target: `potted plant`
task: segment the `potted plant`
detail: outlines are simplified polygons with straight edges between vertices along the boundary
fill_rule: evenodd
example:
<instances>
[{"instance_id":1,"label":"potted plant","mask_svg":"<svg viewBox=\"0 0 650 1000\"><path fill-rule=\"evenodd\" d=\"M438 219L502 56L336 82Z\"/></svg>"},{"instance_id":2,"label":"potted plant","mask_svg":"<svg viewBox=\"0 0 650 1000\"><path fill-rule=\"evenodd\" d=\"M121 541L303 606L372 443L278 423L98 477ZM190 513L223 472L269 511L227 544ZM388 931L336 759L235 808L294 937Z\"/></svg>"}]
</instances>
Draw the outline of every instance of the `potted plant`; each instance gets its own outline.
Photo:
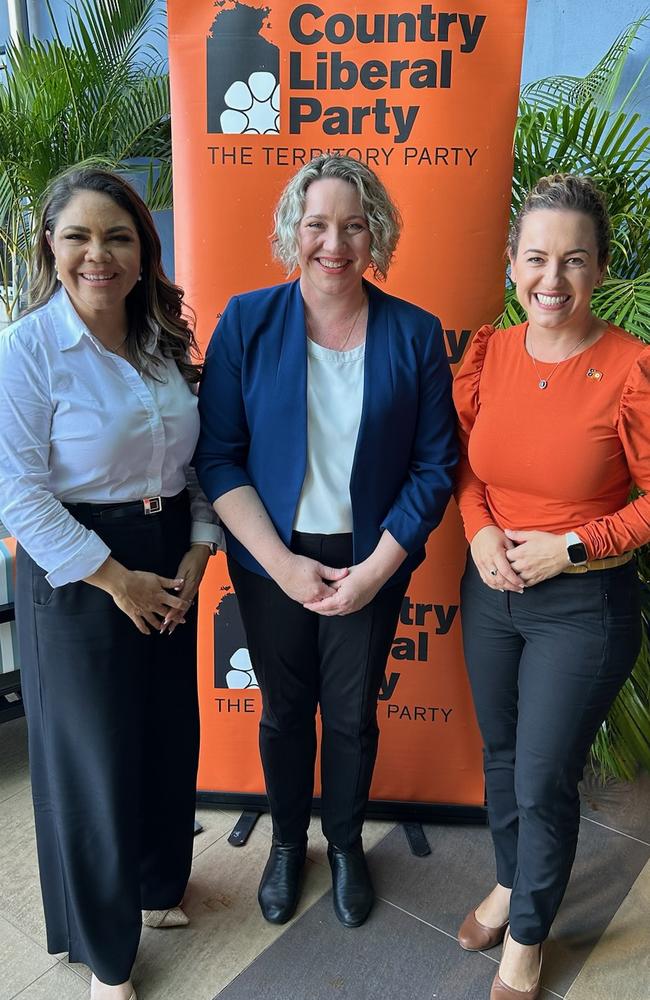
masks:
<instances>
[{"instance_id":1,"label":"potted plant","mask_svg":"<svg viewBox=\"0 0 650 1000\"><path fill-rule=\"evenodd\" d=\"M171 141L168 74L159 55L143 42L147 32L162 30L158 0L76 0L68 12L69 43L64 43L48 0L44 0L54 33L52 41L10 41L0 73L0 315L12 320L25 296L33 214L41 195L50 180L66 167L79 163L97 161L110 168L147 171L147 200L151 208L165 208L171 205Z\"/></svg>"}]
</instances>

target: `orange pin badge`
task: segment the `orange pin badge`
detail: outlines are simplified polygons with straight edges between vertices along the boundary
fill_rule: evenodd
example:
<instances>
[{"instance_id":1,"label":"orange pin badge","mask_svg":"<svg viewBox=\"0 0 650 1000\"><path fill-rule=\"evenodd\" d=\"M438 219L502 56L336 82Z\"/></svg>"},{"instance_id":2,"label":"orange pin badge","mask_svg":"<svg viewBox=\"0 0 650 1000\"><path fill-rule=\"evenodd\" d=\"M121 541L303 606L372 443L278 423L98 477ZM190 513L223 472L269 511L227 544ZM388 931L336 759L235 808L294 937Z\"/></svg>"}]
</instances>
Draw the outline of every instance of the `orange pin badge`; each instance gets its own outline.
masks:
<instances>
[{"instance_id":1,"label":"orange pin badge","mask_svg":"<svg viewBox=\"0 0 650 1000\"><path fill-rule=\"evenodd\" d=\"M586 374L588 378L598 381L603 378L603 373L595 368L589 368Z\"/></svg>"}]
</instances>

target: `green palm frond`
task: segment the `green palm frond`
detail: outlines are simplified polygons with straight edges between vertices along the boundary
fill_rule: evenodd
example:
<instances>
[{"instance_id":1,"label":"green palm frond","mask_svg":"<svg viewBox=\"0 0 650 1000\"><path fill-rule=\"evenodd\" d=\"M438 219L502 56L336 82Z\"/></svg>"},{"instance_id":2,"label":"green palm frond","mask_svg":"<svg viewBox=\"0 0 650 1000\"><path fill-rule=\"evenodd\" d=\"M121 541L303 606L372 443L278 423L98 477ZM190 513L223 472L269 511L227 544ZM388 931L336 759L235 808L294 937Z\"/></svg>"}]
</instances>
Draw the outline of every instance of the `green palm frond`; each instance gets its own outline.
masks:
<instances>
[{"instance_id":1,"label":"green palm frond","mask_svg":"<svg viewBox=\"0 0 650 1000\"><path fill-rule=\"evenodd\" d=\"M602 287L596 290L593 297L593 308L595 314L627 330L650 344L650 270L634 278L610 278L603 283Z\"/></svg>"},{"instance_id":2,"label":"green palm frond","mask_svg":"<svg viewBox=\"0 0 650 1000\"><path fill-rule=\"evenodd\" d=\"M562 104L543 113L522 101L514 141L513 214L518 211L527 193L542 176L557 172L574 172L588 174L608 195L613 216L629 209L630 201L643 195L642 183L648 172L648 151L650 147L650 127L641 125L639 114L603 112L588 102L575 108Z\"/></svg>"},{"instance_id":3,"label":"green palm frond","mask_svg":"<svg viewBox=\"0 0 650 1000\"><path fill-rule=\"evenodd\" d=\"M173 200L173 175L171 162L165 162L156 168L151 165L148 171L145 197L148 204L153 211L161 211L171 207Z\"/></svg>"},{"instance_id":4,"label":"green palm frond","mask_svg":"<svg viewBox=\"0 0 650 1000\"><path fill-rule=\"evenodd\" d=\"M504 309L494 322L496 326L502 328L518 325L526 320L526 314L519 302L516 295L516 289L509 281L506 289Z\"/></svg>"},{"instance_id":5,"label":"green palm frond","mask_svg":"<svg viewBox=\"0 0 650 1000\"><path fill-rule=\"evenodd\" d=\"M618 92L626 63L641 30L647 26L650 21L650 12L646 12L625 28L616 39L608 51L594 68L584 77L561 76L547 77L532 83L522 89L522 98L528 103L542 110L548 110L560 104L575 107L590 101L599 109L611 110ZM634 83L620 103L621 107L625 105L636 89L648 64L647 60Z\"/></svg>"},{"instance_id":6,"label":"green palm frond","mask_svg":"<svg viewBox=\"0 0 650 1000\"><path fill-rule=\"evenodd\" d=\"M0 75L0 297L8 298L7 285L14 285L14 295L24 286L33 213L42 193L52 177L73 164L100 161L111 169L128 169L133 159L171 166L171 140L168 75L159 55L143 43L147 33L157 28L158 0L80 0L69 6L68 27L70 42L64 45L53 15L49 0L45 0L55 33L52 41L10 42L6 53L7 72ZM164 187L161 183L156 204L161 204Z\"/></svg>"}]
</instances>

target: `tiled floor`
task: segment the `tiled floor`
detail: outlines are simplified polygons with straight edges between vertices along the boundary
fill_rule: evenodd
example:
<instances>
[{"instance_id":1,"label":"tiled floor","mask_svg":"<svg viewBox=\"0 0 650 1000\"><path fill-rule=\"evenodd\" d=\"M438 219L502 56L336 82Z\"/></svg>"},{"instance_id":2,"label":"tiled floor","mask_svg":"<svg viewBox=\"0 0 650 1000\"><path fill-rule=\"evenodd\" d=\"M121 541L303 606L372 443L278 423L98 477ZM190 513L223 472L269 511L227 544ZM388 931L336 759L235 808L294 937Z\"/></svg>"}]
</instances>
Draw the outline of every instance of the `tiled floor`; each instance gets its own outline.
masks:
<instances>
[{"instance_id":1,"label":"tiled floor","mask_svg":"<svg viewBox=\"0 0 650 1000\"><path fill-rule=\"evenodd\" d=\"M195 862L186 904L191 926L174 931L144 930L134 978L140 1000L338 1000L487 1000L500 951L473 955L461 952L453 937L460 920L491 884L493 868L488 831L480 827L426 826L432 853L424 859L411 856L401 827L385 823L367 823L364 835L379 900L367 924L353 931L339 926L332 911L325 846L317 821L313 821L304 895L297 917L284 928L263 922L256 903L257 884L270 846L269 817L261 817L246 847L232 848L226 841L238 813L201 809L199 815L205 831L195 839ZM650 775L644 775L632 787L613 782L602 788L592 779L583 788L583 819L574 874L544 956L544 997L565 997L569 1000L650 1000ZM35 854L23 719L0 725L0 976L0 1000L76 1000L88 995L89 970L46 953Z\"/></svg>"}]
</instances>

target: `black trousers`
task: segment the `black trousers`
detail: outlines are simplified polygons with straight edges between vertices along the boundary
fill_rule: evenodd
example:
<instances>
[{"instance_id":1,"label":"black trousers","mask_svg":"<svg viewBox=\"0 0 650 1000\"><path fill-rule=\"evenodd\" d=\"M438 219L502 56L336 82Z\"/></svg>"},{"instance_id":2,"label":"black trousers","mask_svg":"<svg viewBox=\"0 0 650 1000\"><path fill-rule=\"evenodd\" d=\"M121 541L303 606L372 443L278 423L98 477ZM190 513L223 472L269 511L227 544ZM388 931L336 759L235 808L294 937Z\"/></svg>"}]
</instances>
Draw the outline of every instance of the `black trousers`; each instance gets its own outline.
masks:
<instances>
[{"instance_id":1,"label":"black trousers","mask_svg":"<svg viewBox=\"0 0 650 1000\"><path fill-rule=\"evenodd\" d=\"M70 961L86 963L100 980L113 985L128 980L141 933L141 909L168 908L181 902L191 868L196 773L198 757L198 709L196 687L196 617L194 608L172 635L142 635L106 593L81 581L52 589L39 568L20 547L17 556L16 614L21 654L21 677L28 725L30 761L40 873L49 952L68 952ZM84 507L73 512L80 521L96 530L111 548L112 555L127 567L174 577L189 542L189 509L186 496L158 515L102 523Z\"/></svg>"},{"instance_id":2,"label":"black trousers","mask_svg":"<svg viewBox=\"0 0 650 1000\"><path fill-rule=\"evenodd\" d=\"M272 580L249 571L229 557L229 570L238 598L252 662L262 694L263 709L260 727L260 748L275 837L283 843L299 843L305 838L310 819L316 751L315 712L320 704L322 727L321 754L321 818L323 831L329 842L343 848L351 847L361 835L377 750L379 732L376 717L377 697L408 581L382 590L367 607L347 616L324 617L309 611L288 597ZM351 535L316 535L293 532L292 550L333 567L349 566L352 561Z\"/></svg>"},{"instance_id":3,"label":"black trousers","mask_svg":"<svg viewBox=\"0 0 650 1000\"><path fill-rule=\"evenodd\" d=\"M498 883L511 888L510 923L512 938L523 944L536 944L546 938L565 891L575 854L579 825L579 783L592 741L637 658L641 639L640 590L634 561L613 569L577 574L562 574L525 590L524 595L494 591L483 583L469 556L460 594L465 654L483 743L489 819L495 850Z\"/></svg>"}]
</instances>

